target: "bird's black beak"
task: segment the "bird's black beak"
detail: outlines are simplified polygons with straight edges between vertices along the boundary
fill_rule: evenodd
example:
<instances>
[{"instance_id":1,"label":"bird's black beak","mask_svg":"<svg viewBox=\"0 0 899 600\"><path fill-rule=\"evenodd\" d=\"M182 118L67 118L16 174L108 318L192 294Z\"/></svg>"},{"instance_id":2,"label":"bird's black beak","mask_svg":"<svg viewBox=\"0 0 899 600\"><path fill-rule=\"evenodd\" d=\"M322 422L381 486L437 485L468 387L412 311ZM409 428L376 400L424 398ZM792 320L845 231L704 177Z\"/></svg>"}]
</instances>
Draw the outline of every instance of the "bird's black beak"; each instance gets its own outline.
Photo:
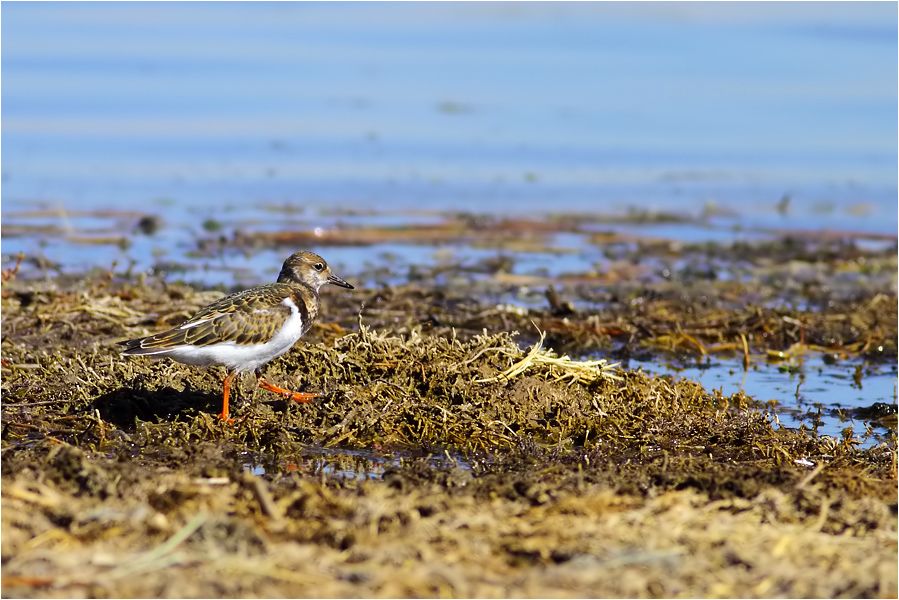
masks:
<instances>
[{"instance_id":1,"label":"bird's black beak","mask_svg":"<svg viewBox=\"0 0 899 600\"><path fill-rule=\"evenodd\" d=\"M344 280L340 278L335 275L330 275L327 279L328 283L333 284L337 286L349 289L354 289L354 286L348 283Z\"/></svg>"}]
</instances>

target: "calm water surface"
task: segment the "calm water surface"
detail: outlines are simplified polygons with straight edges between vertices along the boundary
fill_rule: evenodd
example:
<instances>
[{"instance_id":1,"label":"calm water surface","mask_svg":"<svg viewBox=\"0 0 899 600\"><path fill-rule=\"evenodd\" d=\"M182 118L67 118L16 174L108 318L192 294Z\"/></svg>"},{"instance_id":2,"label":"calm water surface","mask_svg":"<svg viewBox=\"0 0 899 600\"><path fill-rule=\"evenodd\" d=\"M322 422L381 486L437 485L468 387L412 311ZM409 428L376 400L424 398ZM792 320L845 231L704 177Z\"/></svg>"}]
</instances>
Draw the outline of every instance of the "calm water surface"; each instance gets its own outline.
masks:
<instances>
[{"instance_id":1,"label":"calm water surface","mask_svg":"<svg viewBox=\"0 0 899 600\"><path fill-rule=\"evenodd\" d=\"M743 222L784 224L771 208L785 193L793 197L794 226L896 232L897 128L897 7L890 3L709 4L175 3L5 3L2 10L3 212L42 202L69 208L127 206L189 216L271 201L320 207L428 208L507 212L623 209L632 206L693 212L708 201L737 210ZM161 197L175 202L162 207L153 204Z\"/></svg>"}]
</instances>

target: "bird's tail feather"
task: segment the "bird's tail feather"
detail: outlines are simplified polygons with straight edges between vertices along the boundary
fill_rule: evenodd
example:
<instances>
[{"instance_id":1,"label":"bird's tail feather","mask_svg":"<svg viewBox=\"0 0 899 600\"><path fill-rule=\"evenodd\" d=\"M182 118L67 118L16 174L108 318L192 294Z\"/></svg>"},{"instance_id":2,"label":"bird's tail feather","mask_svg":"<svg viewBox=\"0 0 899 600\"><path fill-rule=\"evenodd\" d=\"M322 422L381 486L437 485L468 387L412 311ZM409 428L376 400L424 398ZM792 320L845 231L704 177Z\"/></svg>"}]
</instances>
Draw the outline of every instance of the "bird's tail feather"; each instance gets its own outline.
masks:
<instances>
[{"instance_id":1,"label":"bird's tail feather","mask_svg":"<svg viewBox=\"0 0 899 600\"><path fill-rule=\"evenodd\" d=\"M158 354L164 354L170 352L172 348L148 347L143 347L143 342L149 338L139 338L117 342L126 348L121 353L127 356L151 355Z\"/></svg>"}]
</instances>

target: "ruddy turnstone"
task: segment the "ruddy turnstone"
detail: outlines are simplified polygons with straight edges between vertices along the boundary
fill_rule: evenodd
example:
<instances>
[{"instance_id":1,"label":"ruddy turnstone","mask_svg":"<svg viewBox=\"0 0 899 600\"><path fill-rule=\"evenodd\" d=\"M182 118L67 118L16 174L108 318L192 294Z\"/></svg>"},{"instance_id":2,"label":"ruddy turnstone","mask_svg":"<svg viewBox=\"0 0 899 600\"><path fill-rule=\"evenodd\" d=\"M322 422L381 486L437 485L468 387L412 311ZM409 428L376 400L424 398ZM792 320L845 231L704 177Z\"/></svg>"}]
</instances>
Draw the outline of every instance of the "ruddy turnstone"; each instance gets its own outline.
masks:
<instances>
[{"instance_id":1,"label":"ruddy turnstone","mask_svg":"<svg viewBox=\"0 0 899 600\"><path fill-rule=\"evenodd\" d=\"M319 289L327 283L354 290L352 285L333 274L325 260L314 252L302 251L287 257L275 283L251 288L225 297L201 309L192 317L177 327L151 336L121 342L126 348L122 353L129 356L146 355L171 358L181 363L206 366L221 365L226 367L227 373L223 383L223 404L220 419L229 421L229 399L231 382L237 374L254 371L258 386L297 402L306 403L315 398L317 394L294 392L271 384L262 377L261 369L266 363L288 351L309 329L318 315L320 306Z\"/></svg>"}]
</instances>

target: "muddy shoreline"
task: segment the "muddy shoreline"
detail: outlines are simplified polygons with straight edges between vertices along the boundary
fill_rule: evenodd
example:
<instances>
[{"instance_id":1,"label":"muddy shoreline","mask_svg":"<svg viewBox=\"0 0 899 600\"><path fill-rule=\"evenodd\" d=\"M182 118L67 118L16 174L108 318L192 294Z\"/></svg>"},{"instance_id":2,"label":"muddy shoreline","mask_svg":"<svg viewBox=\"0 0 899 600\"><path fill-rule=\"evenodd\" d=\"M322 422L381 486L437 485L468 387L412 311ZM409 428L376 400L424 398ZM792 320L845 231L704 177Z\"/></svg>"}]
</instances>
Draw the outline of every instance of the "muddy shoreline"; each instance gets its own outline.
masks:
<instances>
[{"instance_id":1,"label":"muddy shoreline","mask_svg":"<svg viewBox=\"0 0 899 600\"><path fill-rule=\"evenodd\" d=\"M721 247L640 246L638 262L622 247L617 268L559 279L514 279L502 262L419 271L405 283L368 288L353 296L326 296L323 320L302 343L267 369L272 381L325 395L311 405L291 405L242 386L234 410L241 422L231 427L216 421L221 381L215 370L119 357L114 342L177 323L223 291L101 270L72 278L7 277L3 285L2 373L3 595L7 597L138 596L568 596L895 597L897 522L895 408L878 409L879 442L864 444L851 428L837 436L778 424L769 404L741 393L726 394L682 378L660 377L627 368L633 358L701 361L714 355L789 366L808 356L882 364L896 361L895 249L866 250L818 240L813 247L791 241L734 250L730 260ZM741 278L711 277L696 266L713 256L733 262L740 256ZM623 276L626 263L637 267L665 256L669 275L646 281Z\"/></svg>"}]
</instances>

